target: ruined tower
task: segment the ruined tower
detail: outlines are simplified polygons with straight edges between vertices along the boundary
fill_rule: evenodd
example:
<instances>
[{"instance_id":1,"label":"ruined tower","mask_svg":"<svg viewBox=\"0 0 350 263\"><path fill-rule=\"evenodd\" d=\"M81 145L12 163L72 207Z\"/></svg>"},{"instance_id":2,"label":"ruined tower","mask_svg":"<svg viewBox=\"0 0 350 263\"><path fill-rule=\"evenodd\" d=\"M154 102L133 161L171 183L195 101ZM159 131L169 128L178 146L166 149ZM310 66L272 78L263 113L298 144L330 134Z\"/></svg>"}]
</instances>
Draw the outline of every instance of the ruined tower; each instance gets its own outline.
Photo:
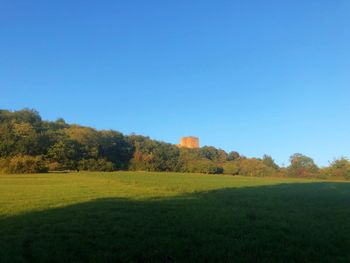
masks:
<instances>
[{"instance_id":1,"label":"ruined tower","mask_svg":"<svg viewBox=\"0 0 350 263\"><path fill-rule=\"evenodd\" d=\"M187 137L182 137L180 140L180 144L178 145L179 147L188 148L199 148L199 138L191 136Z\"/></svg>"}]
</instances>

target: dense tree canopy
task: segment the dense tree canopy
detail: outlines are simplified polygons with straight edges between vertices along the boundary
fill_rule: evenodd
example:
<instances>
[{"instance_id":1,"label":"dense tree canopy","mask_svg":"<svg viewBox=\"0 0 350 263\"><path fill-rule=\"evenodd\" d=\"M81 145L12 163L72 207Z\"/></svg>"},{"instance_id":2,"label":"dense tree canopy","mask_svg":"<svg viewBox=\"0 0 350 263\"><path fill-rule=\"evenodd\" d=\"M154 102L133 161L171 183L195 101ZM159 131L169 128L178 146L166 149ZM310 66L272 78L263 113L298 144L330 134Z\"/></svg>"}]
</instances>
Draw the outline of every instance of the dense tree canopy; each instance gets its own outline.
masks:
<instances>
[{"instance_id":1,"label":"dense tree canopy","mask_svg":"<svg viewBox=\"0 0 350 263\"><path fill-rule=\"evenodd\" d=\"M149 137L134 135L126 136L117 131L109 130L103 130L99 131L93 128L72 124L68 124L61 118L54 121L43 121L38 112L29 108L17 111L0 110L0 171L11 173L40 172L51 170L81 170L102 171L125 170L193 172L218 174L223 173L233 175L258 176L324 177L335 177L350 178L350 162L345 158L337 159L327 167L320 170L311 158L300 154L293 154L290 159L290 165L286 168L280 168L269 155L265 155L262 159L256 158L247 158L234 151L227 153L223 150L210 146L206 146L197 149L179 148L175 145L150 139Z\"/></svg>"}]
</instances>

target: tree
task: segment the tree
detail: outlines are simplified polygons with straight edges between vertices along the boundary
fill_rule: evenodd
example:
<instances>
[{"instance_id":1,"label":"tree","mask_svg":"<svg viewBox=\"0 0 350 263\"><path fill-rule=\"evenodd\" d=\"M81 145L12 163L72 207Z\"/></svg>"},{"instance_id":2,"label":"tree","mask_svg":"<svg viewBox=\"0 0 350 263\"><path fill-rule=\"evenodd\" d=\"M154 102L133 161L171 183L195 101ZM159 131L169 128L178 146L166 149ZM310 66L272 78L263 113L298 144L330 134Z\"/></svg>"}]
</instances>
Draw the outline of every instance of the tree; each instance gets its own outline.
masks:
<instances>
[{"instance_id":1,"label":"tree","mask_svg":"<svg viewBox=\"0 0 350 263\"><path fill-rule=\"evenodd\" d=\"M237 161L228 161L224 163L222 169L223 167L223 173L225 174L238 175L240 171L239 164Z\"/></svg>"},{"instance_id":2,"label":"tree","mask_svg":"<svg viewBox=\"0 0 350 263\"><path fill-rule=\"evenodd\" d=\"M262 159L252 158L247 158L237 152L233 151L228 154L223 150L211 146L207 146L197 149L179 148L174 145L150 139L149 137L136 135L125 136L118 131L108 130L99 131L93 128L67 124L62 118L55 121L43 121L37 111L30 109L24 109L17 111L0 110L0 166L7 167L11 162L14 170L22 169L30 171L39 170L33 168L36 163L40 168L48 163L50 169L74 169L78 168L90 170L108 171L118 169L123 169L153 171L173 171L190 172L238 174L249 176L292 176L297 177L328 176L350 178L350 164L346 158L337 159L327 168L320 170L311 158L300 154L295 154L290 158L291 164L287 169L278 166L271 156L265 155Z\"/></svg>"},{"instance_id":3,"label":"tree","mask_svg":"<svg viewBox=\"0 0 350 263\"><path fill-rule=\"evenodd\" d=\"M273 168L271 169L278 170L279 168L279 167L272 158L272 157L268 155L264 155L262 160L263 164L264 164L268 167Z\"/></svg>"},{"instance_id":4,"label":"tree","mask_svg":"<svg viewBox=\"0 0 350 263\"><path fill-rule=\"evenodd\" d=\"M2 121L0 124L0 157L5 157L13 155L13 154L16 149L16 139L12 131L11 124L8 122ZM0 121L1 119L1 113L0 115Z\"/></svg>"},{"instance_id":5,"label":"tree","mask_svg":"<svg viewBox=\"0 0 350 263\"><path fill-rule=\"evenodd\" d=\"M10 173L43 173L48 171L48 168L45 162L41 156L15 156L11 158L10 158L8 162L8 166L5 168L5 172Z\"/></svg>"},{"instance_id":6,"label":"tree","mask_svg":"<svg viewBox=\"0 0 350 263\"><path fill-rule=\"evenodd\" d=\"M262 160L254 158L250 159L246 158L244 159L240 159L239 161L240 173L241 175L250 176L264 177L265 176L271 176L274 174L275 170L272 168L265 165Z\"/></svg>"},{"instance_id":7,"label":"tree","mask_svg":"<svg viewBox=\"0 0 350 263\"><path fill-rule=\"evenodd\" d=\"M88 127L83 127L79 125L72 125L67 128L63 129L66 134L70 139L75 141L81 145L81 154L82 158L92 158L97 159L98 157L98 133L95 129Z\"/></svg>"},{"instance_id":8,"label":"tree","mask_svg":"<svg viewBox=\"0 0 350 263\"><path fill-rule=\"evenodd\" d=\"M337 159L332 162L327 170L331 177L339 177L343 178L350 179L350 163L348 159L344 157L339 158L341 159Z\"/></svg>"},{"instance_id":9,"label":"tree","mask_svg":"<svg viewBox=\"0 0 350 263\"><path fill-rule=\"evenodd\" d=\"M225 161L227 157L227 154L222 150L216 149L215 147L209 146L205 146L199 149L199 157L201 158L205 158L214 161Z\"/></svg>"},{"instance_id":10,"label":"tree","mask_svg":"<svg viewBox=\"0 0 350 263\"><path fill-rule=\"evenodd\" d=\"M174 145L162 142L152 140L147 137L133 135L128 138L133 143L135 151L134 152L133 157L130 163L130 169L135 170L158 171L175 171L177 168L180 153L180 149Z\"/></svg>"},{"instance_id":11,"label":"tree","mask_svg":"<svg viewBox=\"0 0 350 263\"><path fill-rule=\"evenodd\" d=\"M290 165L288 168L288 175L294 177L313 177L318 175L319 169L315 163L314 163L313 159L307 156L297 153L290 157Z\"/></svg>"},{"instance_id":12,"label":"tree","mask_svg":"<svg viewBox=\"0 0 350 263\"><path fill-rule=\"evenodd\" d=\"M106 159L106 160L115 164L117 168L122 169L128 169L129 162L133 155L134 150L134 146L132 145L131 141L126 138L122 133L110 130L104 130L98 132L98 149L99 157Z\"/></svg>"},{"instance_id":13,"label":"tree","mask_svg":"<svg viewBox=\"0 0 350 263\"><path fill-rule=\"evenodd\" d=\"M231 151L228 155L227 159L228 161L232 161L236 160L240 158L240 154L239 153L235 151Z\"/></svg>"},{"instance_id":14,"label":"tree","mask_svg":"<svg viewBox=\"0 0 350 263\"><path fill-rule=\"evenodd\" d=\"M57 168L60 170L73 169L77 169L78 162L81 157L81 147L78 142L75 141L70 139L65 139L59 141L49 148L47 156L51 162L55 162L59 164Z\"/></svg>"}]
</instances>

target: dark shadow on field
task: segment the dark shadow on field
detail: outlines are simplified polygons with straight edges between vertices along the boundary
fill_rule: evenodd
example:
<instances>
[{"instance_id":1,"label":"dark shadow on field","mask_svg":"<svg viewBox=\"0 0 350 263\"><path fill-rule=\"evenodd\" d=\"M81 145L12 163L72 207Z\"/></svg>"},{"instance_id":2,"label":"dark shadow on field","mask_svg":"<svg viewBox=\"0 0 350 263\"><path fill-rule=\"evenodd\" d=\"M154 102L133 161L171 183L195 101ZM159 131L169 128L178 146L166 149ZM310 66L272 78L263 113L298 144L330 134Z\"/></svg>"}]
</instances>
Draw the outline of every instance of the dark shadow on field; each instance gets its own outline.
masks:
<instances>
[{"instance_id":1,"label":"dark shadow on field","mask_svg":"<svg viewBox=\"0 0 350 263\"><path fill-rule=\"evenodd\" d=\"M136 201L124 199L102 199L61 208L53 209L0 219L0 262L160 262L321 262L350 261L350 183L307 183L305 184L286 184L256 187L223 189L201 193L195 193L171 198Z\"/></svg>"}]
</instances>

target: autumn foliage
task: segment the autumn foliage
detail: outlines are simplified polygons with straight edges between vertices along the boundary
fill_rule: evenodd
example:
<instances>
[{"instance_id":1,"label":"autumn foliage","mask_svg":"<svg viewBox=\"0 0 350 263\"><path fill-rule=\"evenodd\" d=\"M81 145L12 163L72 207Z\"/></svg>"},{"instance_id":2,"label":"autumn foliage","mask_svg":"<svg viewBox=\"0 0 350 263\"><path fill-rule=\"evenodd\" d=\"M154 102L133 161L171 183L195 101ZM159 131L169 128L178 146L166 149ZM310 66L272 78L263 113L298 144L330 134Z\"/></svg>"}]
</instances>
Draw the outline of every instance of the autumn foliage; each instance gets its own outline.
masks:
<instances>
[{"instance_id":1,"label":"autumn foliage","mask_svg":"<svg viewBox=\"0 0 350 263\"><path fill-rule=\"evenodd\" d=\"M145 171L169 171L237 175L260 177L271 176L305 178L317 177L324 178L350 178L350 163L345 157L331 163L329 167L320 169L310 157L299 154L292 155L290 159L290 165L284 168L278 166L270 156L266 155L262 158L248 158L234 151L228 153L221 149L210 146L188 148L150 139L149 137L134 134L126 136L117 131L109 130L97 130L93 128L74 124L67 124L62 118L55 121L44 121L36 111L26 109L17 111L0 110L0 171L7 173L33 173L51 171L73 170L104 171L124 170Z\"/></svg>"}]
</instances>

